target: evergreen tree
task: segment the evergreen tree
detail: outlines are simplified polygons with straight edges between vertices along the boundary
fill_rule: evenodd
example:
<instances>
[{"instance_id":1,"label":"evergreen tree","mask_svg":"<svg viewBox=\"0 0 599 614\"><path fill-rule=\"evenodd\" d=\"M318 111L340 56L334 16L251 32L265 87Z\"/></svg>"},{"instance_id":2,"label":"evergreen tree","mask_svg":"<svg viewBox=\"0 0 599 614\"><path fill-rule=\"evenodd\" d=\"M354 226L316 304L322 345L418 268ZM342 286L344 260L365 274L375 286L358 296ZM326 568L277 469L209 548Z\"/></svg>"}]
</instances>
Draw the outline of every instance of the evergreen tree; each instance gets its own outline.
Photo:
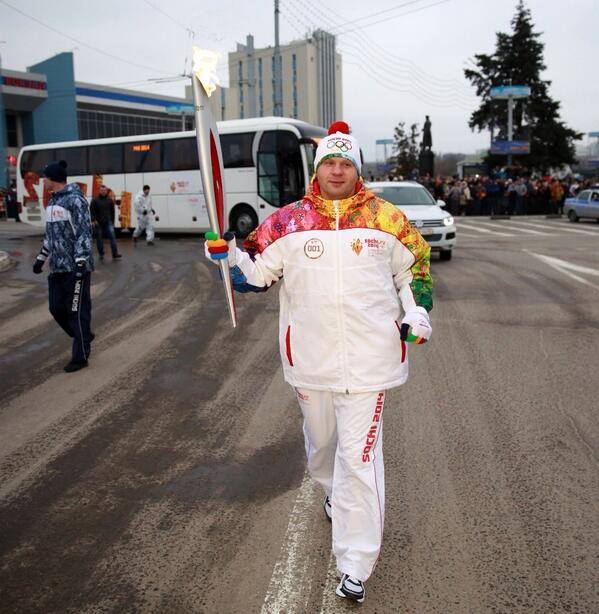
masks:
<instances>
[{"instance_id":1,"label":"evergreen tree","mask_svg":"<svg viewBox=\"0 0 599 614\"><path fill-rule=\"evenodd\" d=\"M401 175L405 178L409 178L418 166L418 154L419 150L417 142L418 136L418 124L415 123L410 126L410 134L406 133L405 122L399 122L394 131L395 172L396 175Z\"/></svg>"},{"instance_id":2,"label":"evergreen tree","mask_svg":"<svg viewBox=\"0 0 599 614\"><path fill-rule=\"evenodd\" d=\"M546 68L543 58L544 43L540 42L540 33L534 31L530 10L519 0L512 22L512 34L497 33L496 47L493 55L481 54L475 55L475 64L478 70L468 69L464 71L466 77L476 88L476 93L482 100L480 107L472 113L469 123L470 127L479 131L490 129L494 131L495 137L507 139L507 101L490 99L491 87L502 85L526 85L531 87L531 97L515 100L513 117L514 139L530 140L530 154L518 157L524 165L544 171L551 167L575 162L575 149L573 141L582 138L582 134L566 126L559 116L560 103L553 100L548 92L551 81L541 80L541 72ZM505 163L505 157L489 155L487 161L492 166Z\"/></svg>"}]
</instances>

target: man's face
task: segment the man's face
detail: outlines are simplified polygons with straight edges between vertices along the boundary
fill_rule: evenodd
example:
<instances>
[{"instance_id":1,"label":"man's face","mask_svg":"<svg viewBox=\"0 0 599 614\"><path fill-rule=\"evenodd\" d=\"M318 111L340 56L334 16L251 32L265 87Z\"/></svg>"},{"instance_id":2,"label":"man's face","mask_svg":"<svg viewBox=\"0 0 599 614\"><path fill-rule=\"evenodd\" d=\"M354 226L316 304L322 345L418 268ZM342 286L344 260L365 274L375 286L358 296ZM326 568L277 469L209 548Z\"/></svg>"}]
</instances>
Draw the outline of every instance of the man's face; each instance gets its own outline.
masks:
<instances>
[{"instance_id":1,"label":"man's face","mask_svg":"<svg viewBox=\"0 0 599 614\"><path fill-rule=\"evenodd\" d=\"M61 189L65 185L61 183L58 183L46 177L43 178L44 188L46 189L50 192L55 192Z\"/></svg>"},{"instance_id":2,"label":"man's face","mask_svg":"<svg viewBox=\"0 0 599 614\"><path fill-rule=\"evenodd\" d=\"M145 196L148 196L150 192L150 189L148 188L146 189L144 189L143 192Z\"/></svg>"},{"instance_id":3,"label":"man's face","mask_svg":"<svg viewBox=\"0 0 599 614\"><path fill-rule=\"evenodd\" d=\"M338 200L350 197L354 194L355 186L358 176L357 170L350 160L340 157L332 157L323 161L318 168L316 175L323 198L330 200Z\"/></svg>"},{"instance_id":4,"label":"man's face","mask_svg":"<svg viewBox=\"0 0 599 614\"><path fill-rule=\"evenodd\" d=\"M106 196L108 192L108 188L107 190L106 186L101 186L99 192L101 196Z\"/></svg>"}]
</instances>

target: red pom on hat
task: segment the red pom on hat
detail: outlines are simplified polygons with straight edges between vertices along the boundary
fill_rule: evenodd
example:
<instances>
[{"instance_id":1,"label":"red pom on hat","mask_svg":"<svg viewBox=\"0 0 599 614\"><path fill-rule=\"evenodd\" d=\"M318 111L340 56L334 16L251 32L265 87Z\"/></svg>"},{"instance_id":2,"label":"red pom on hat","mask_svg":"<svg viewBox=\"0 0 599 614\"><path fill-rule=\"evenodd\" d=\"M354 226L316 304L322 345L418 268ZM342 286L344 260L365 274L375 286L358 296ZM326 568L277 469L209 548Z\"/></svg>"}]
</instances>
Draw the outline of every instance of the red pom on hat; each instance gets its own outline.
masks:
<instances>
[{"instance_id":1,"label":"red pom on hat","mask_svg":"<svg viewBox=\"0 0 599 614\"><path fill-rule=\"evenodd\" d=\"M342 121L334 121L330 126L328 130L328 135L331 135L337 132L339 132L350 135L350 130L349 126L346 122Z\"/></svg>"}]
</instances>

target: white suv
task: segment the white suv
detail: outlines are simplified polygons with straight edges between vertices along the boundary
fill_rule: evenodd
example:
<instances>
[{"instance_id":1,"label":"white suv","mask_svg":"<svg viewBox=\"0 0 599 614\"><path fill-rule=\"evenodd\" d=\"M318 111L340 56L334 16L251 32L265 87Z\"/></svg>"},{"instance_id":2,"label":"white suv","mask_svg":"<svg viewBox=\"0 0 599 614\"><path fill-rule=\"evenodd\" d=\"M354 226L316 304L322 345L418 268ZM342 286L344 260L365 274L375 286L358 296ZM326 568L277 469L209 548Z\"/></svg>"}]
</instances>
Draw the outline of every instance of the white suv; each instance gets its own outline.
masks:
<instances>
[{"instance_id":1,"label":"white suv","mask_svg":"<svg viewBox=\"0 0 599 614\"><path fill-rule=\"evenodd\" d=\"M430 245L432 251L440 251L440 260L450 260L452 256L452 250L456 243L456 227L452 216L441 208L446 205L442 200L436 201L425 187L416 182L408 181L400 181L398 182L373 182L367 183L367 187L377 196L399 207Z\"/></svg>"}]
</instances>

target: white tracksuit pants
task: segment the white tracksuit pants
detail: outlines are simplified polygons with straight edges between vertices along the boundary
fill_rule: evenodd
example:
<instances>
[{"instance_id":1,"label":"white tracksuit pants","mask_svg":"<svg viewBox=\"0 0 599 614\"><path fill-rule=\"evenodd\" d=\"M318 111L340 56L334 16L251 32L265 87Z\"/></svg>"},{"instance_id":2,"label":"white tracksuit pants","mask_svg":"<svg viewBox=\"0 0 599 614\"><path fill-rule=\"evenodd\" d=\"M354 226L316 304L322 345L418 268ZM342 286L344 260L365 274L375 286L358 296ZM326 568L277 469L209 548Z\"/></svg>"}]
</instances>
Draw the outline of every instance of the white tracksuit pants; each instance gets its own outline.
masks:
<instances>
[{"instance_id":1,"label":"white tracksuit pants","mask_svg":"<svg viewBox=\"0 0 599 614\"><path fill-rule=\"evenodd\" d=\"M137 226L133 234L134 238L138 238L145 230L146 234L146 241L153 241L154 237L154 216L149 214L145 215L146 216L140 215L137 219Z\"/></svg>"},{"instance_id":2,"label":"white tracksuit pants","mask_svg":"<svg viewBox=\"0 0 599 614\"><path fill-rule=\"evenodd\" d=\"M313 479L319 483L330 498L332 507L332 544L338 571L366 581L374 570L381 546L384 520L384 472L382 442L383 411L385 391L354 394L346 394L297 388L296 392L304 418L304 433L309 472Z\"/></svg>"}]
</instances>

